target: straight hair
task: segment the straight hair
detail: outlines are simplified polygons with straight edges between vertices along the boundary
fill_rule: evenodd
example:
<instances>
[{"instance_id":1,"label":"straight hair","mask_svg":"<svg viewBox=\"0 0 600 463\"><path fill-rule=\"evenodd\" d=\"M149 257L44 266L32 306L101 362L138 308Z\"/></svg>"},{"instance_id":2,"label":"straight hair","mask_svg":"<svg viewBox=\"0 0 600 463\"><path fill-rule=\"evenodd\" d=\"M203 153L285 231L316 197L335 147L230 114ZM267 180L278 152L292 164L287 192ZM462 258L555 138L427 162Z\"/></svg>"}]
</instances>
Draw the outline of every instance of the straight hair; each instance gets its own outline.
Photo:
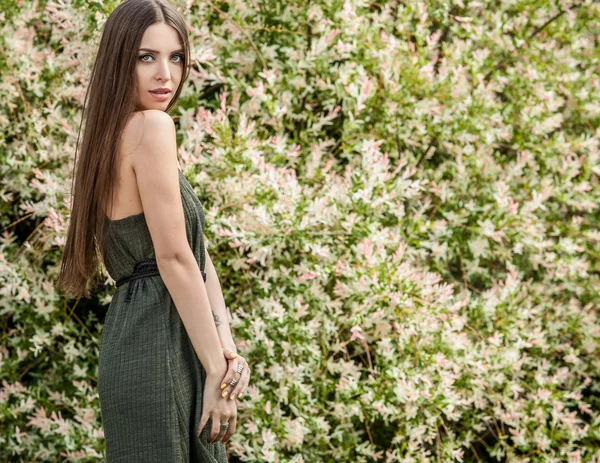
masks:
<instances>
[{"instance_id":1,"label":"straight hair","mask_svg":"<svg viewBox=\"0 0 600 463\"><path fill-rule=\"evenodd\" d=\"M174 6L164 0L126 0L115 8L106 20L85 98L75 155L71 188L71 210L57 287L69 296L89 298L101 283L100 264L104 262L103 249L106 220L106 205L112 210L115 189L114 184L118 170L117 165L122 133L132 113L136 110L137 94L136 66L139 47L145 30L153 24L164 23L173 27L178 32L184 51L184 72L180 83L165 111L169 111L176 102L189 75L190 63L190 49L187 29L184 18ZM79 161L77 161L77 149L83 126L83 133Z\"/></svg>"}]
</instances>

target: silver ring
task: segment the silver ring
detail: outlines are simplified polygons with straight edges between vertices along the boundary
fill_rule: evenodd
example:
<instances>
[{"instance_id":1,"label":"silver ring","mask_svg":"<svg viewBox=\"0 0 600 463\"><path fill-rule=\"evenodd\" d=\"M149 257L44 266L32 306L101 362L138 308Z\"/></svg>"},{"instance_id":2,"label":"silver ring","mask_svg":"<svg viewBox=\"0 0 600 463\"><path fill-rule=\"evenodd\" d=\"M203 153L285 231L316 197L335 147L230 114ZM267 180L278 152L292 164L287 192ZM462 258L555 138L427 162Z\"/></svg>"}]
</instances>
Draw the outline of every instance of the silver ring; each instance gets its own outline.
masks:
<instances>
[{"instance_id":1,"label":"silver ring","mask_svg":"<svg viewBox=\"0 0 600 463\"><path fill-rule=\"evenodd\" d=\"M221 428L227 429L229 426L229 422L225 423L221 423Z\"/></svg>"},{"instance_id":2,"label":"silver ring","mask_svg":"<svg viewBox=\"0 0 600 463\"><path fill-rule=\"evenodd\" d=\"M244 368L242 365L238 365L237 368L237 370L236 371L241 374Z\"/></svg>"},{"instance_id":3,"label":"silver ring","mask_svg":"<svg viewBox=\"0 0 600 463\"><path fill-rule=\"evenodd\" d=\"M229 384L233 386L235 386L237 384L237 380L233 379L232 379Z\"/></svg>"}]
</instances>

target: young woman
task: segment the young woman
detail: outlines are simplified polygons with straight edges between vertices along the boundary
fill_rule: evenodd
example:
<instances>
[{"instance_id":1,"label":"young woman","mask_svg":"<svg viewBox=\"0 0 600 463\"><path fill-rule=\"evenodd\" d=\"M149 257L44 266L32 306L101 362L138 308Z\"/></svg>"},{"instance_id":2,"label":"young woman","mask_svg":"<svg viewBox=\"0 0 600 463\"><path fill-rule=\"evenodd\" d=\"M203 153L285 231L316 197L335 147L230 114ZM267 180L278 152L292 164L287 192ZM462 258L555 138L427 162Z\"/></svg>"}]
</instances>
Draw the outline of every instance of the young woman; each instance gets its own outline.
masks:
<instances>
[{"instance_id":1,"label":"young woman","mask_svg":"<svg viewBox=\"0 0 600 463\"><path fill-rule=\"evenodd\" d=\"M160 0L127 0L115 9L105 23L84 106L85 129L73 182L71 215L58 285L72 295L90 297L88 282L97 283L99 257L117 286L106 316L99 353L98 387L108 463L165 462L227 463L225 444L236 429L237 404L234 399L244 393L249 383L249 364L236 351L228 322L221 286L203 240L204 212L200 202L178 165L175 125L168 112L175 103L188 76L191 61L185 20L172 5Z\"/></svg>"}]
</instances>

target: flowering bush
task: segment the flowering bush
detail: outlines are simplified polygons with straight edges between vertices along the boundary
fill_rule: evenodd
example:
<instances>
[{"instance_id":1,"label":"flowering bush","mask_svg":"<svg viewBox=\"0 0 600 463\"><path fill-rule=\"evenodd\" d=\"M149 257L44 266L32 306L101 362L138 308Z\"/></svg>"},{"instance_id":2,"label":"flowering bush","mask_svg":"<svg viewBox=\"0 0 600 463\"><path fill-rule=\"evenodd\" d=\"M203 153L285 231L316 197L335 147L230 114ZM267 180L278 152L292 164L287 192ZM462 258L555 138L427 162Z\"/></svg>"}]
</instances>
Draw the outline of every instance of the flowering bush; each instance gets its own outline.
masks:
<instances>
[{"instance_id":1,"label":"flowering bush","mask_svg":"<svg viewBox=\"0 0 600 463\"><path fill-rule=\"evenodd\" d=\"M229 445L231 461L307 463L320 462L600 462L599 320L600 84L597 63L599 5L591 1L429 1L372 3L348 0L341 2L233 2L222 5L189 1L181 7L189 22L196 64L175 111L182 168L205 206L208 247L220 275L239 352L252 364L249 393L238 404L238 427ZM107 275L106 288L92 300L67 300L54 289L69 213L68 190L83 96L101 27L117 2L63 0L59 2L19 1L0 13L1 40L0 171L0 308L4 323L0 353L0 455L11 461L101 461L104 445L96 384L99 337L114 283Z\"/></svg>"}]
</instances>

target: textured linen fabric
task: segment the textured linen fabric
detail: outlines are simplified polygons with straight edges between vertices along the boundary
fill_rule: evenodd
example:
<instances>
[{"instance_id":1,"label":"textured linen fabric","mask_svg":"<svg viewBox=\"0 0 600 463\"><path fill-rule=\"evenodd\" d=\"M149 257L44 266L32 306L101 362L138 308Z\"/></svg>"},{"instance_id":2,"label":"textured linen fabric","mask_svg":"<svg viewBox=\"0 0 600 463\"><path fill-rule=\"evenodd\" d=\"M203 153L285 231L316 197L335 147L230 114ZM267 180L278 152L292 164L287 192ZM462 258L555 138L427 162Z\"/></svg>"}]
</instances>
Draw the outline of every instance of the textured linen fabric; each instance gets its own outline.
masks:
<instances>
[{"instance_id":1,"label":"textured linen fabric","mask_svg":"<svg viewBox=\"0 0 600 463\"><path fill-rule=\"evenodd\" d=\"M130 281L117 287L107 313L101 337L98 372L98 389L105 440L107 463L227 463L226 447L222 442L208 443L212 422L210 418L199 437L196 432L200 421L206 372L195 351L172 299L159 274ZM104 262L110 276L115 280L131 275L136 262L156 257L143 212L116 220L106 218L107 226L103 249ZM181 170L179 170L180 187L185 217L187 238L201 271L205 272L204 234L204 213L201 203ZM131 292L130 301L125 300L128 287Z\"/></svg>"}]
</instances>

